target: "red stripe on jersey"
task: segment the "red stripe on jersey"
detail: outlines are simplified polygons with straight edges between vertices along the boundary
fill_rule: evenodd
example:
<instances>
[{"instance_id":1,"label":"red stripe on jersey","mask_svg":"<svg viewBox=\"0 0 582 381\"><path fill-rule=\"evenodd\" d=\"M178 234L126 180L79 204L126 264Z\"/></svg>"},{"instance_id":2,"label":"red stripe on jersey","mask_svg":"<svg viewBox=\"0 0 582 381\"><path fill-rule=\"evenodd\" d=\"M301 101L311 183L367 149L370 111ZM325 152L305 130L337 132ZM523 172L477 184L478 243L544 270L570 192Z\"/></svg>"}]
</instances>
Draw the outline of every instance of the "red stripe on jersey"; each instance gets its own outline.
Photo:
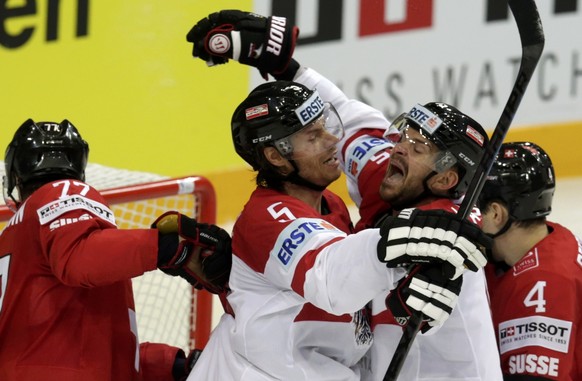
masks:
<instances>
[{"instance_id":1,"label":"red stripe on jersey","mask_svg":"<svg viewBox=\"0 0 582 381\"><path fill-rule=\"evenodd\" d=\"M291 286L293 290L303 297L304 297L304 292L305 276L306 272L313 268L316 259L319 254L323 249L337 241L344 239L344 237L338 237L329 241L325 244L314 250L307 252L300 260L296 267L293 279Z\"/></svg>"},{"instance_id":2,"label":"red stripe on jersey","mask_svg":"<svg viewBox=\"0 0 582 381\"><path fill-rule=\"evenodd\" d=\"M305 276L306 272L313 268L316 258L323 249L333 243L343 239L342 237L338 237L331 240L324 245L315 250L310 251L303 256L297 266L295 271L295 275L292 284L292 289L302 296L304 296L304 290ZM353 317L349 314L344 314L339 316L328 313L307 302L303 307L299 314L295 317L294 321L323 321L344 322L348 323L352 321Z\"/></svg>"}]
</instances>

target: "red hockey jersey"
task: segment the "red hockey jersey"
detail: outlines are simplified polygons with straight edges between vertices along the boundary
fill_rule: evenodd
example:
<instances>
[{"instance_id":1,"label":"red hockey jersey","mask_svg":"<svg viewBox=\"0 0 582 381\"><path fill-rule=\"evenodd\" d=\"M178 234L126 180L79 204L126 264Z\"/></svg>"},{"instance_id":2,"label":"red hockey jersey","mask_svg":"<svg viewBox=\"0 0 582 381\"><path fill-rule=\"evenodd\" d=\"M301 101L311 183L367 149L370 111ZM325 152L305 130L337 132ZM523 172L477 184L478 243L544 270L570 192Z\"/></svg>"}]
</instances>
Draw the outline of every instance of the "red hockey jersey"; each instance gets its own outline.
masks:
<instances>
[{"instance_id":1,"label":"red hockey jersey","mask_svg":"<svg viewBox=\"0 0 582 381\"><path fill-rule=\"evenodd\" d=\"M62 180L44 185L27 199L0 234L0 381L46 380L65 381L148 380L141 376L135 309L130 278L156 268L157 250L157 231L149 229L133 230L120 230L116 228L114 215L101 195L87 184L73 180ZM144 347L142 364L158 380L171 380L171 369L177 348L152 344Z\"/></svg>"},{"instance_id":2,"label":"red hockey jersey","mask_svg":"<svg viewBox=\"0 0 582 381\"><path fill-rule=\"evenodd\" d=\"M548 222L551 233L536 245L517 263L507 271L502 273L489 266L487 272L494 322L501 358L502 367L504 375L533 375L551 380L572 381L582 380L582 308L580 302L582 298L582 241L561 225Z\"/></svg>"}]
</instances>

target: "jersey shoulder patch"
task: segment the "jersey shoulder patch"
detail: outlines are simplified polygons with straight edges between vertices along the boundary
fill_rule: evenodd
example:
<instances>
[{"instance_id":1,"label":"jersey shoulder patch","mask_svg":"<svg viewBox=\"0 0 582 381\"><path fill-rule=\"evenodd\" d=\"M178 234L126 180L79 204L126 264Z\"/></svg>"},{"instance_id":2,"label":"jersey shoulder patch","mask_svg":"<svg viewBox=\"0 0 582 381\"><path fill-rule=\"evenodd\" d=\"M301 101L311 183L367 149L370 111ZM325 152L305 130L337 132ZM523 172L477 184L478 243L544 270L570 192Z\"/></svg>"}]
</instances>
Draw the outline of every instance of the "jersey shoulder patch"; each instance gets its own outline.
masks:
<instances>
[{"instance_id":1,"label":"jersey shoulder patch","mask_svg":"<svg viewBox=\"0 0 582 381\"><path fill-rule=\"evenodd\" d=\"M104 203L105 201L99 192L87 184L83 182L75 180L59 180L54 182L47 184L38 189L30 198L35 202L29 206L35 206L31 211L35 210L40 224L43 225L47 224L66 213L75 210L83 210L87 211L96 217L105 220L116 227L114 212Z\"/></svg>"},{"instance_id":2,"label":"jersey shoulder patch","mask_svg":"<svg viewBox=\"0 0 582 381\"><path fill-rule=\"evenodd\" d=\"M56 218L70 211L82 209L88 211L97 217L98 217L107 221L113 225L116 225L115 221L114 214L108 207L101 203L83 196L77 195L71 195L64 198L53 201L37 209L37 214L41 225L44 225L52 221Z\"/></svg>"},{"instance_id":3,"label":"jersey shoulder patch","mask_svg":"<svg viewBox=\"0 0 582 381\"><path fill-rule=\"evenodd\" d=\"M304 253L310 250L316 250L325 244L330 240L337 237L346 237L345 233L330 223L322 219L308 218L298 218L286 226L279 235L271 253L277 263L281 264L286 269L290 269L293 263L297 258L299 253Z\"/></svg>"}]
</instances>

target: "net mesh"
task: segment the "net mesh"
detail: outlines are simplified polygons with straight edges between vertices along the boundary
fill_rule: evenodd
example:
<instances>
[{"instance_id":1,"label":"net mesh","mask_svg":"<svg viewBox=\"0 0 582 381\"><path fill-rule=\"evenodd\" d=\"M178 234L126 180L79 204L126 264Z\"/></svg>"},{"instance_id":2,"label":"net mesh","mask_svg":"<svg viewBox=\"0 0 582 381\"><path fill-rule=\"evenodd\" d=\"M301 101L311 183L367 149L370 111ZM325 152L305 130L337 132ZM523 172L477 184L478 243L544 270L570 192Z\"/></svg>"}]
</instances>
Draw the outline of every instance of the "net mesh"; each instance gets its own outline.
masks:
<instances>
[{"instance_id":1,"label":"net mesh","mask_svg":"<svg viewBox=\"0 0 582 381\"><path fill-rule=\"evenodd\" d=\"M197 311L197 293L192 293L192 287L183 279L168 276L157 269L132 280L133 284L139 336L139 342L158 342L177 346L188 352L196 346L194 339L196 313L204 313L210 315L212 311ZM197 199L193 193L175 194L168 196L151 198L146 195L146 199L110 205L115 214L118 227L123 229L138 228L148 228L157 216L169 210L175 210L195 218L199 207L205 200ZM89 162L86 171L86 182L98 190L117 188L163 180L168 178L156 174L113 168ZM0 175L4 176L4 163L0 162ZM6 222L0 220L0 229ZM4 204L4 200L0 200L0 204Z\"/></svg>"}]
</instances>

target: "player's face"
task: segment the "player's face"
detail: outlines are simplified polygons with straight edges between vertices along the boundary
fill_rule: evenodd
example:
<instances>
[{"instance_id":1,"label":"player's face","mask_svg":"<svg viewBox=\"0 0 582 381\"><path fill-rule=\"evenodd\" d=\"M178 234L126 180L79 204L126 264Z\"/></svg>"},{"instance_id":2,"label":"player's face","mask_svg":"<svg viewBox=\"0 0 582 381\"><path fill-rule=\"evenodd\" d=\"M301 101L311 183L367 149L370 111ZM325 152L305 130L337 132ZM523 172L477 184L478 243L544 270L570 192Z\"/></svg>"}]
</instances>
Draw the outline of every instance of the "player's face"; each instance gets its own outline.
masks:
<instances>
[{"instance_id":1,"label":"player's face","mask_svg":"<svg viewBox=\"0 0 582 381\"><path fill-rule=\"evenodd\" d=\"M325 126L324 118L319 118L310 125L292 136L291 142L293 149L292 159L296 162L299 170L299 175L305 179L310 181L317 185L326 186L338 179L341 174L340 164L337 158L337 147L340 137L330 133Z\"/></svg>"},{"instance_id":2,"label":"player's face","mask_svg":"<svg viewBox=\"0 0 582 381\"><path fill-rule=\"evenodd\" d=\"M423 181L433 170L435 159L439 152L438 147L430 141L414 128L406 127L401 132L400 140L393 149L391 155L390 162L380 187L380 194L383 200L394 204L405 205L407 201L416 199L424 191Z\"/></svg>"}]
</instances>

